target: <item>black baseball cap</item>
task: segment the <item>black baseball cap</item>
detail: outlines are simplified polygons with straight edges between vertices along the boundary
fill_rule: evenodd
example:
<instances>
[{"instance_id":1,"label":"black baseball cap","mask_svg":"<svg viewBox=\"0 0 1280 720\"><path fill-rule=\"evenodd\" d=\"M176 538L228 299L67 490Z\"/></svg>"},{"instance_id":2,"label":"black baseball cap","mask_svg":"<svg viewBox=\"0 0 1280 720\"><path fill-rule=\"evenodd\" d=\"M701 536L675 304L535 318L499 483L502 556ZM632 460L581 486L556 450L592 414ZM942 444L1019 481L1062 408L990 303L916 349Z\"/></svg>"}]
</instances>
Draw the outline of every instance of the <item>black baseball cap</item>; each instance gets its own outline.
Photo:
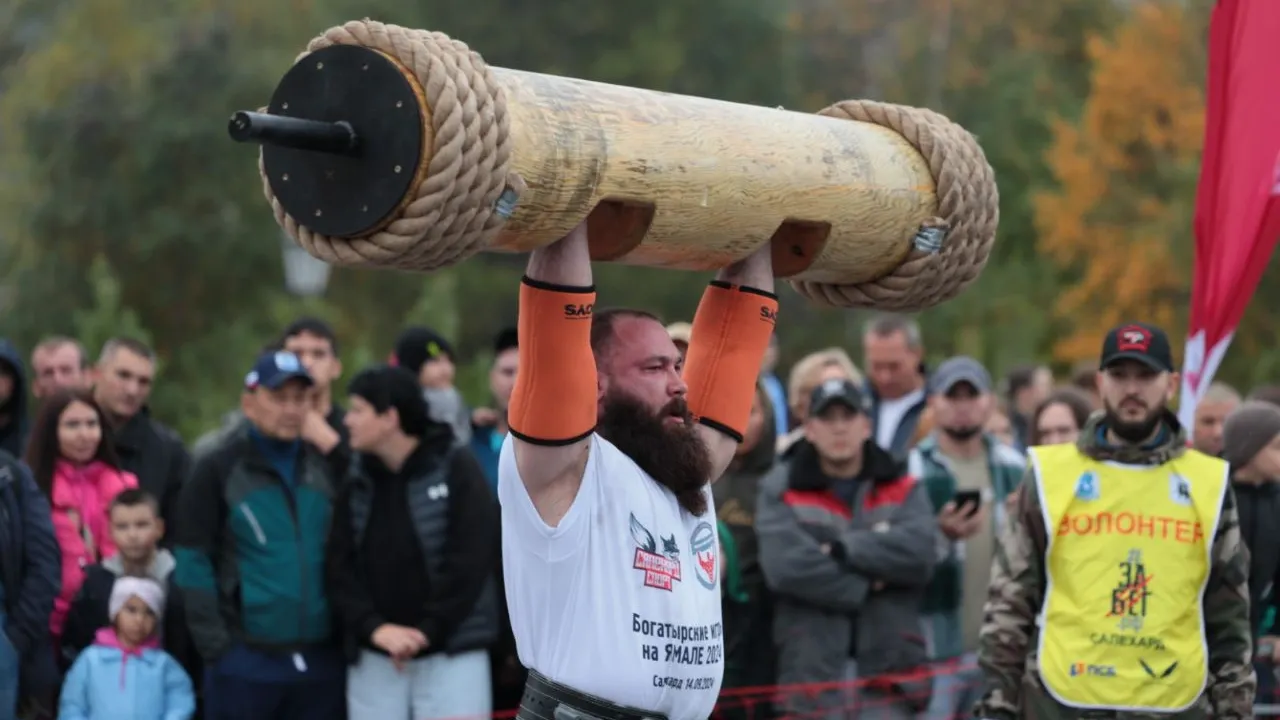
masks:
<instances>
[{"instance_id":1,"label":"black baseball cap","mask_svg":"<svg viewBox=\"0 0 1280 720\"><path fill-rule=\"evenodd\" d=\"M856 413L864 413L868 411L864 395L852 381L845 379L833 378L822 383L815 388L810 399L809 412L811 416L818 416L834 405L838 404L843 405Z\"/></svg>"},{"instance_id":2,"label":"black baseball cap","mask_svg":"<svg viewBox=\"0 0 1280 720\"><path fill-rule=\"evenodd\" d=\"M1099 367L1104 370L1118 362L1125 360L1131 360L1141 363L1158 372L1170 372L1174 370L1171 348L1167 334L1163 330L1149 324L1136 322L1120 325L1107 333L1103 343Z\"/></svg>"}]
</instances>

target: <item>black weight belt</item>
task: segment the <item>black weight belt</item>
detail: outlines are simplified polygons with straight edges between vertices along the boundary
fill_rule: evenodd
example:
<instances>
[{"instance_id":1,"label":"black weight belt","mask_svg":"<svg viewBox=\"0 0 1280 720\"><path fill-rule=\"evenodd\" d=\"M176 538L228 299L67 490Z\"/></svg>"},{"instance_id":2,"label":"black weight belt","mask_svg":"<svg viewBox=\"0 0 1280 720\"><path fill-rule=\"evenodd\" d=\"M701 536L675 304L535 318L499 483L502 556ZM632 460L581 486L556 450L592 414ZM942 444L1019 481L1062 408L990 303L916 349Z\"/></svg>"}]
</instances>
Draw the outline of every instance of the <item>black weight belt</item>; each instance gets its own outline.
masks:
<instances>
[{"instance_id":1,"label":"black weight belt","mask_svg":"<svg viewBox=\"0 0 1280 720\"><path fill-rule=\"evenodd\" d=\"M664 715L618 705L598 697L581 692L550 680L535 671L530 670L516 720L668 720Z\"/></svg>"}]
</instances>

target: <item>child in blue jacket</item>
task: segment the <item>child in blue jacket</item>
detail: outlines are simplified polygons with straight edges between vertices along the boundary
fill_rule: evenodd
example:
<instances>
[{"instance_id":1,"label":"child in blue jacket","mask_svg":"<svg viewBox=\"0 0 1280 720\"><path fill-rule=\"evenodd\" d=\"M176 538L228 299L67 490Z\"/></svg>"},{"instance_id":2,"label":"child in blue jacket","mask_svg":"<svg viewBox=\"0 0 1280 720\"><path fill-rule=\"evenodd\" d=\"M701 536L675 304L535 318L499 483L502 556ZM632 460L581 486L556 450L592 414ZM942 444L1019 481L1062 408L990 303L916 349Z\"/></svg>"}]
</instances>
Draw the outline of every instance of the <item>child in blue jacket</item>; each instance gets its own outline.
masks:
<instances>
[{"instance_id":1,"label":"child in blue jacket","mask_svg":"<svg viewBox=\"0 0 1280 720\"><path fill-rule=\"evenodd\" d=\"M195 700L191 680L176 660L160 648L156 631L164 609L164 589L151 578L123 576L114 582L109 602L109 616L113 625L97 632L95 643L78 656L63 684L58 718L64 720L189 720L195 712Z\"/></svg>"}]
</instances>

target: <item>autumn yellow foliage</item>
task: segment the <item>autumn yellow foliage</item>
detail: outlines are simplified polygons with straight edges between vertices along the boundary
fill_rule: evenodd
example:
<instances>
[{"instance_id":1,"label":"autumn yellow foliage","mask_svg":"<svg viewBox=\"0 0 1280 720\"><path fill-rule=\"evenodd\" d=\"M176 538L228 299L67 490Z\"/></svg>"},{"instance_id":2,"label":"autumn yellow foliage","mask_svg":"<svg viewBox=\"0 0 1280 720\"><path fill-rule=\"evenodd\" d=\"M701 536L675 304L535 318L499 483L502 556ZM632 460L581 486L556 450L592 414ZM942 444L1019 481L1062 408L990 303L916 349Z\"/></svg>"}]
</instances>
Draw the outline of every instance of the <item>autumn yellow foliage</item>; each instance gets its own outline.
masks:
<instances>
[{"instance_id":1,"label":"autumn yellow foliage","mask_svg":"<svg viewBox=\"0 0 1280 720\"><path fill-rule=\"evenodd\" d=\"M1204 123L1202 42L1182 4L1151 1L1135 4L1126 20L1107 37L1091 37L1087 50L1092 65L1090 94L1077 121L1058 121L1047 159L1058 188L1033 198L1039 250L1073 281L1059 297L1052 311L1063 332L1053 347L1056 358L1067 363L1096 355L1100 335L1106 327L1127 320L1149 321L1177 333L1184 319L1190 280L1191 212Z\"/></svg>"}]
</instances>

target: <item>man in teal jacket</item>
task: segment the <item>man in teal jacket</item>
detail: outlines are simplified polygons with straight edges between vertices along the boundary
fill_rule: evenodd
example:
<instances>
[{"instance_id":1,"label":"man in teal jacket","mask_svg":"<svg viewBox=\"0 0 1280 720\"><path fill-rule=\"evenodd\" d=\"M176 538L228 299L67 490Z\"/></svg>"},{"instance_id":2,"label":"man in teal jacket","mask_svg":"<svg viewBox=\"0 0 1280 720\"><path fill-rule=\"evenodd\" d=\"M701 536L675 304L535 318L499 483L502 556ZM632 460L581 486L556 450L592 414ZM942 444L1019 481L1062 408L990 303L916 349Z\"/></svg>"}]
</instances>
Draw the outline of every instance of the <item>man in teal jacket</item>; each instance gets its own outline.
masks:
<instances>
[{"instance_id":1,"label":"man in teal jacket","mask_svg":"<svg viewBox=\"0 0 1280 720\"><path fill-rule=\"evenodd\" d=\"M330 467L319 452L299 439L312 380L295 355L284 351L263 353L246 377L241 406L249 422L222 437L196 463L183 491L176 520L176 583L183 595L192 638L207 667L204 685L205 717L209 720L336 720L344 716L345 665L325 592L324 560L334 484Z\"/></svg>"},{"instance_id":2,"label":"man in teal jacket","mask_svg":"<svg viewBox=\"0 0 1280 720\"><path fill-rule=\"evenodd\" d=\"M964 716L982 692L974 664L996 540L1007 519L1006 499L1020 485L1026 462L1023 455L982 430L995 407L990 374L978 361L967 357L955 357L940 363L929 382L929 402L936 428L908 454L908 472L921 480L933 505L941 532L938 538L938 562L921 608L925 635L931 659L935 662L934 687L929 719Z\"/></svg>"}]
</instances>

